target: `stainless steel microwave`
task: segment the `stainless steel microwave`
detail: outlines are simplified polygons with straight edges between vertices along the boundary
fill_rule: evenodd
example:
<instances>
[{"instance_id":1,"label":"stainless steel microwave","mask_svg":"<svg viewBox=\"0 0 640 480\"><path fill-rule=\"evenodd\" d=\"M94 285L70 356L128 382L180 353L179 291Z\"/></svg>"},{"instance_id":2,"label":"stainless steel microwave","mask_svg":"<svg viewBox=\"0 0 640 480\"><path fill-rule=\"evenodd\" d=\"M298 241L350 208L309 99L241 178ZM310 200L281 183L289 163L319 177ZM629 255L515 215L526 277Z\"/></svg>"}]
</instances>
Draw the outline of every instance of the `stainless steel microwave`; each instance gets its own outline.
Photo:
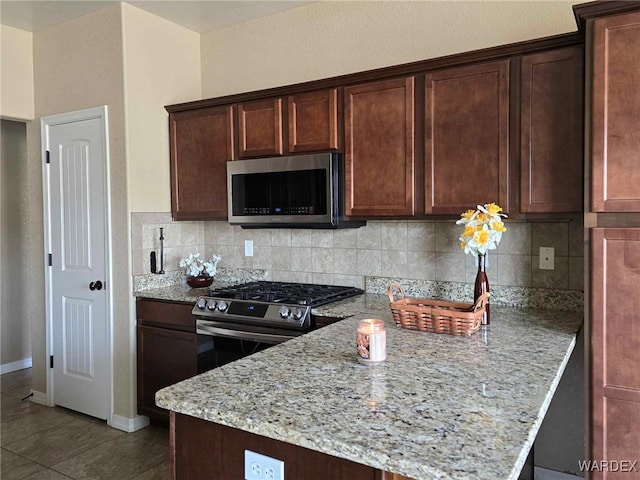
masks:
<instances>
[{"instance_id":1,"label":"stainless steel microwave","mask_svg":"<svg viewBox=\"0 0 640 480\"><path fill-rule=\"evenodd\" d=\"M340 155L336 153L323 153L293 156L234 161L227 162L228 211L229 223L249 227L278 227L323 228L357 227L365 224L363 221L345 221L343 214L344 193L343 182L344 167Z\"/></svg>"}]
</instances>

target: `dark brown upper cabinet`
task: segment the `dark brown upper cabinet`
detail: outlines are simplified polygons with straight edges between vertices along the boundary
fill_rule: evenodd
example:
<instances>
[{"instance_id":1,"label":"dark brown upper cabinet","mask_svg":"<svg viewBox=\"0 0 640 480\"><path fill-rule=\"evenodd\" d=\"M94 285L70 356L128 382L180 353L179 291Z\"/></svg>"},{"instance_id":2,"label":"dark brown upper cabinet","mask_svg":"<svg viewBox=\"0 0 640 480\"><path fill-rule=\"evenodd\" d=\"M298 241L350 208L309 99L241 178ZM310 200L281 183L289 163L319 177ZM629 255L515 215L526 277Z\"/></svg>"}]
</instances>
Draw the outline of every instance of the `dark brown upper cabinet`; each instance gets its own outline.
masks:
<instances>
[{"instance_id":1,"label":"dark brown upper cabinet","mask_svg":"<svg viewBox=\"0 0 640 480\"><path fill-rule=\"evenodd\" d=\"M520 156L521 173L520 182L520 211L525 213L581 212L583 208L583 131L584 89L583 48L575 47L522 56Z\"/></svg>"},{"instance_id":2,"label":"dark brown upper cabinet","mask_svg":"<svg viewBox=\"0 0 640 480\"><path fill-rule=\"evenodd\" d=\"M497 202L505 211L509 210L509 88L509 61L505 60L442 70L425 74L425 214L455 214L488 202Z\"/></svg>"},{"instance_id":3,"label":"dark brown upper cabinet","mask_svg":"<svg viewBox=\"0 0 640 480\"><path fill-rule=\"evenodd\" d=\"M345 213L349 216L409 216L414 214L415 130L414 105L414 77L405 77L345 87Z\"/></svg>"},{"instance_id":4,"label":"dark brown upper cabinet","mask_svg":"<svg viewBox=\"0 0 640 480\"><path fill-rule=\"evenodd\" d=\"M289 134L288 153L294 153L335 150L339 149L338 106L338 94L337 89L329 89L288 96L288 130Z\"/></svg>"},{"instance_id":5,"label":"dark brown upper cabinet","mask_svg":"<svg viewBox=\"0 0 640 480\"><path fill-rule=\"evenodd\" d=\"M224 160L277 156L322 151L344 152L345 162L345 213L350 217L377 218L455 215L480 203L498 202L511 217L580 211L580 126L584 112L580 104L583 32L577 32L291 85L166 106L172 116L197 125L197 115L229 110L229 122L225 121L231 150ZM594 210L603 211L640 211L640 195L634 185L640 184L640 169L635 168L640 144L640 135L632 125L640 113L640 100L635 87L640 83L640 61L633 48L639 28L636 13L599 20L595 27L593 117L593 173ZM218 170L202 167L211 163L209 157L196 154L214 141L207 129L214 128L205 123L194 126L204 138L188 138L180 156L172 143L173 209L175 219L226 219L226 178L222 161ZM628 11L627 2L601 2L602 6L585 7L593 42L593 14L609 8ZM217 190L204 196L198 185L208 175L218 180L205 182ZM183 178L192 182L178 189ZM176 176L176 170L189 173Z\"/></svg>"},{"instance_id":6,"label":"dark brown upper cabinet","mask_svg":"<svg viewBox=\"0 0 640 480\"><path fill-rule=\"evenodd\" d=\"M592 25L593 42L591 135L592 145L592 211L597 212L640 212L640 130L638 122L640 118L640 29L640 12L595 19Z\"/></svg>"},{"instance_id":7,"label":"dark brown upper cabinet","mask_svg":"<svg viewBox=\"0 0 640 480\"><path fill-rule=\"evenodd\" d=\"M237 104L238 118L238 130L239 158L245 158L268 156L277 156L283 154L283 123L282 98L277 98L241 103Z\"/></svg>"},{"instance_id":8,"label":"dark brown upper cabinet","mask_svg":"<svg viewBox=\"0 0 640 480\"><path fill-rule=\"evenodd\" d=\"M221 106L171 113L169 118L172 215L175 220L225 220L227 215L226 161L234 160L233 131L233 114L231 106Z\"/></svg>"}]
</instances>

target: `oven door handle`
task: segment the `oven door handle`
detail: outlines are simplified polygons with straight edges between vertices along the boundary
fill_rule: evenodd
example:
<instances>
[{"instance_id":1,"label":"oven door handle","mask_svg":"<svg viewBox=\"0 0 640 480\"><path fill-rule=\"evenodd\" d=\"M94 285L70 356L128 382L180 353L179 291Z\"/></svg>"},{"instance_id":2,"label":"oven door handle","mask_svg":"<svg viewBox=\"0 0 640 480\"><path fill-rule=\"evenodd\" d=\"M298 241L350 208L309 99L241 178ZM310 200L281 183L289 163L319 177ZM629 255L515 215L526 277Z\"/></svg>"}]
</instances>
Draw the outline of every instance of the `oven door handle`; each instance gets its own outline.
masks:
<instances>
[{"instance_id":1,"label":"oven door handle","mask_svg":"<svg viewBox=\"0 0 640 480\"><path fill-rule=\"evenodd\" d=\"M200 334L247 340L262 343L276 344L281 343L296 337L295 336L272 334L236 330L217 327L209 325L203 322L197 322L197 329L196 333Z\"/></svg>"}]
</instances>

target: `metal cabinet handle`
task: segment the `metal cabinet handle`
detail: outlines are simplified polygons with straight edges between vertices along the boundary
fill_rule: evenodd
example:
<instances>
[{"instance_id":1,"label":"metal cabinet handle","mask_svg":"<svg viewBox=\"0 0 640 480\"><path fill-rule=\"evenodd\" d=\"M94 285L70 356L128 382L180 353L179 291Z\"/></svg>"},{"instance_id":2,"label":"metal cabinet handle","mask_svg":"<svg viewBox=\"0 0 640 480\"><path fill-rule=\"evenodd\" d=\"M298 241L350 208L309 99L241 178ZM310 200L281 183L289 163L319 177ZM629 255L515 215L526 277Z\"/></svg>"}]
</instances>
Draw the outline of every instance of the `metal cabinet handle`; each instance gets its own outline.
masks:
<instances>
[{"instance_id":1,"label":"metal cabinet handle","mask_svg":"<svg viewBox=\"0 0 640 480\"><path fill-rule=\"evenodd\" d=\"M103 286L102 282L99 279L98 281L90 283L89 288L92 291L97 290L101 290Z\"/></svg>"}]
</instances>

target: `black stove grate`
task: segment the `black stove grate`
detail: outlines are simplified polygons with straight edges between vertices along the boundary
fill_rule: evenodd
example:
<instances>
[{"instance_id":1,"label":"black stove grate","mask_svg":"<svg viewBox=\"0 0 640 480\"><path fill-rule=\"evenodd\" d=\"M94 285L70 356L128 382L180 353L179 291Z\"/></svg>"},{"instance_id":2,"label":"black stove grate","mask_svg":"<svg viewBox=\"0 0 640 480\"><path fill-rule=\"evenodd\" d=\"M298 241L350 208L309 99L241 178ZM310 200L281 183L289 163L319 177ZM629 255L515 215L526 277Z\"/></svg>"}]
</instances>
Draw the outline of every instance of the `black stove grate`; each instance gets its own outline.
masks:
<instances>
[{"instance_id":1,"label":"black stove grate","mask_svg":"<svg viewBox=\"0 0 640 480\"><path fill-rule=\"evenodd\" d=\"M229 299L237 299L259 301L273 303L293 304L306 305L315 307L358 295L363 293L362 289L355 287L279 282L263 281L258 281L249 283L209 290L208 296Z\"/></svg>"}]
</instances>

